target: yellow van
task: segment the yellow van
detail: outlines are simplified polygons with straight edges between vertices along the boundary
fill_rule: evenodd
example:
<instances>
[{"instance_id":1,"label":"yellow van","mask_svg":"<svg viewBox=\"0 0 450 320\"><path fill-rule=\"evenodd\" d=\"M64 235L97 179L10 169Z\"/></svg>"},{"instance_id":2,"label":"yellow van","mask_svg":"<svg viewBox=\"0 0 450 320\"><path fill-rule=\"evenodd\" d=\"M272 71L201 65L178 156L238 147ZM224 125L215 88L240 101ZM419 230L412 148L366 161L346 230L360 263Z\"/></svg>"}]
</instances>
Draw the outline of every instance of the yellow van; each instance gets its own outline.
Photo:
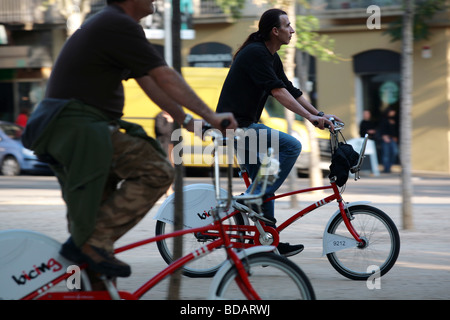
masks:
<instances>
[{"instance_id":1,"label":"yellow van","mask_svg":"<svg viewBox=\"0 0 450 320\"><path fill-rule=\"evenodd\" d=\"M123 119L140 124L150 136L155 137L155 118L161 109L150 100L140 88L135 80L124 81L125 100L124 113ZM228 73L229 68L205 68L183 67L182 72L183 76L187 82L211 109L215 110L219 98L223 83ZM211 166L212 160L210 153L204 151L210 151L210 141L203 141L198 137L184 129L181 129L181 134L183 138L182 151L182 159L184 166L191 167ZM307 171L309 167L309 159L310 149L307 129L302 120L295 120L293 124L293 134L302 144L302 151L296 165L297 169L301 171ZM261 122L272 128L285 132L287 131L287 121L276 113L276 104L272 103L265 108L261 117ZM330 161L329 142L328 132L316 129L316 135L319 140L319 144L321 152L321 169L328 169ZM179 154L179 150L174 150L174 154ZM194 113L194 117L198 118Z\"/></svg>"}]
</instances>

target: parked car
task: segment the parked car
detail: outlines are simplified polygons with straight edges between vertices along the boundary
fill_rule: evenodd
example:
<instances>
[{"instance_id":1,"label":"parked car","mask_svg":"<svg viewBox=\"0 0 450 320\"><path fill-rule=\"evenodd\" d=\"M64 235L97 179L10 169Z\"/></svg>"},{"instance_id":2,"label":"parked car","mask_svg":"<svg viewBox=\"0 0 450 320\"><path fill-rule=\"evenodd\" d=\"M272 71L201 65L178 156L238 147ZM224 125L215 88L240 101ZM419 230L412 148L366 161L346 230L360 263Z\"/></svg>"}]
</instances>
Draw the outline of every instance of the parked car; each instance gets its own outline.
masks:
<instances>
[{"instance_id":1,"label":"parked car","mask_svg":"<svg viewBox=\"0 0 450 320\"><path fill-rule=\"evenodd\" d=\"M0 121L0 174L7 176L13 176L18 175L23 172L36 173L51 174L52 171L46 163L39 161L32 151L24 147L21 142L20 138L23 132L24 128L11 122Z\"/></svg>"}]
</instances>

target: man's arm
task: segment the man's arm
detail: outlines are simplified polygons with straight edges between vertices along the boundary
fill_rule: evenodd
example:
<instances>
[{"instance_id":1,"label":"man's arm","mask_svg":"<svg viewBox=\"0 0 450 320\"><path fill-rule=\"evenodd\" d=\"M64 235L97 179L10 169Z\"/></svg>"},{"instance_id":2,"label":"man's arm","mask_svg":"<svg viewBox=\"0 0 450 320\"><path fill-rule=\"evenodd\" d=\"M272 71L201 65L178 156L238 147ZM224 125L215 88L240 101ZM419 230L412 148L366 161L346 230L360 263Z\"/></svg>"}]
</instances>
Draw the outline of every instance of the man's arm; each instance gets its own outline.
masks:
<instances>
[{"instance_id":1,"label":"man's arm","mask_svg":"<svg viewBox=\"0 0 450 320\"><path fill-rule=\"evenodd\" d=\"M314 115L316 115L320 112L313 105L302 96L301 96L296 99L302 106L303 106L311 113ZM323 117L327 118L325 119L330 119L331 117L338 121L343 122L340 118L334 115L330 114L324 114Z\"/></svg>"},{"instance_id":2,"label":"man's arm","mask_svg":"<svg viewBox=\"0 0 450 320\"><path fill-rule=\"evenodd\" d=\"M319 111L310 103L302 96L301 96L296 99L284 88L276 88L271 91L272 95L276 99L284 106L293 112L301 116L311 122L315 126L321 129L324 129L326 123L327 125L334 129L333 123L329 120L332 116L335 120L343 122L340 118L334 115L327 114L323 116L318 116Z\"/></svg>"},{"instance_id":3,"label":"man's arm","mask_svg":"<svg viewBox=\"0 0 450 320\"><path fill-rule=\"evenodd\" d=\"M302 95L296 99L304 108L308 110L311 114L316 115L319 113L319 110L318 110L308 101Z\"/></svg>"},{"instance_id":4,"label":"man's arm","mask_svg":"<svg viewBox=\"0 0 450 320\"><path fill-rule=\"evenodd\" d=\"M158 99L162 103L166 105L165 110L170 113L167 109L168 108L175 112L175 115L171 114L177 122L179 117L179 111L176 111L174 106L169 103L169 100L173 100L173 103L184 106L204 119L209 123L216 128L221 129L221 122L227 119L230 123L227 128L232 129L237 128L237 123L232 113L216 113L212 110L204 103L187 83L179 73L167 66L162 66L150 70L148 74L151 78L150 80L145 76L140 80L143 85L143 90L156 102L154 99ZM156 94L153 92L156 88L160 88L161 92Z\"/></svg>"},{"instance_id":5,"label":"man's arm","mask_svg":"<svg viewBox=\"0 0 450 320\"><path fill-rule=\"evenodd\" d=\"M296 100L285 88L276 88L271 91L273 97L277 100L284 106L293 112L301 116L311 122L315 126L321 129L324 129L325 122L332 127L333 127L332 123L326 118L317 116L318 111L309 103L305 99L300 96L298 99L302 98L300 101Z\"/></svg>"},{"instance_id":6,"label":"man's arm","mask_svg":"<svg viewBox=\"0 0 450 320\"><path fill-rule=\"evenodd\" d=\"M184 120L186 115L182 107L161 90L150 76L144 76L136 79L137 82L142 89L152 101L156 104L162 109L169 113L175 121L181 125Z\"/></svg>"}]
</instances>

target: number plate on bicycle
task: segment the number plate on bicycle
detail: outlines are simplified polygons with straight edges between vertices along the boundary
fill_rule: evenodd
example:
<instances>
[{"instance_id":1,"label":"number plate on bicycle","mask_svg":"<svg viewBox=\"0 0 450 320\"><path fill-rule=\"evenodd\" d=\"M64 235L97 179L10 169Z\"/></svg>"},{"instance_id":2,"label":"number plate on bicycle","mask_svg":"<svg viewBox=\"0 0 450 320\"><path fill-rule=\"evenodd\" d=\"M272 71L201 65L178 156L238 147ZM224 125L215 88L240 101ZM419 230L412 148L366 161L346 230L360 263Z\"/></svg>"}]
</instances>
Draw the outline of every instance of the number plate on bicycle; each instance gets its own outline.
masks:
<instances>
[{"instance_id":1,"label":"number plate on bicycle","mask_svg":"<svg viewBox=\"0 0 450 320\"><path fill-rule=\"evenodd\" d=\"M353 238L337 235L335 234L325 233L323 240L323 255L324 255L341 250L349 248L353 248L357 246L358 242Z\"/></svg>"}]
</instances>

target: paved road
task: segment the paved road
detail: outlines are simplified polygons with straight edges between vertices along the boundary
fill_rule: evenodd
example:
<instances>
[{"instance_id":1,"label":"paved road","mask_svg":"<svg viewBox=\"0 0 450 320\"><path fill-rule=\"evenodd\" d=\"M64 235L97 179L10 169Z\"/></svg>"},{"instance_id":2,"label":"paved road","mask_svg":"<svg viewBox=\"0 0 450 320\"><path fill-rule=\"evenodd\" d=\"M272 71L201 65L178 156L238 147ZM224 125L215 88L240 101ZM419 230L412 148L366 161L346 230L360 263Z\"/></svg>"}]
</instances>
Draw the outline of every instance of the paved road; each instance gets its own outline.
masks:
<instances>
[{"instance_id":1,"label":"paved road","mask_svg":"<svg viewBox=\"0 0 450 320\"><path fill-rule=\"evenodd\" d=\"M381 279L380 289L369 290L366 283L348 280L336 272L321 254L322 234L329 217L335 210L334 205L327 205L297 222L282 234L281 240L293 243L304 243L305 251L291 259L302 268L311 280L318 299L323 300L353 300L398 299L405 300L428 299L450 299L450 218L450 177L421 175L413 178L414 192L414 230L406 230L402 229L400 189L401 183L398 174L375 177L368 176L356 182L350 179L343 197L347 202L367 200L390 215L399 228L401 240L401 250L399 258L393 269ZM59 188L54 177L39 176L35 177L23 176L11 178L0 176L0 230L15 228L32 229L46 234L62 242L68 237L65 224L65 209L60 196ZM132 265L133 273L130 278L119 280L120 289L133 291L147 278L165 266L154 245L149 245L128 253L121 254L121 258ZM144 220L122 239L117 244L125 244L154 234L154 214L164 199L161 199ZM211 280L183 278L181 295L183 299L201 300L205 298ZM166 299L168 282L167 279L146 295L142 299ZM276 208L276 215L279 221L283 221L293 210L286 201L278 201ZM311 201L319 199L318 195L302 195L298 200L298 207L302 207ZM210 182L210 178L186 178L185 184ZM236 193L243 190L241 182L237 178L234 184ZM308 181L302 178L297 181L298 187L307 187Z\"/></svg>"}]
</instances>

